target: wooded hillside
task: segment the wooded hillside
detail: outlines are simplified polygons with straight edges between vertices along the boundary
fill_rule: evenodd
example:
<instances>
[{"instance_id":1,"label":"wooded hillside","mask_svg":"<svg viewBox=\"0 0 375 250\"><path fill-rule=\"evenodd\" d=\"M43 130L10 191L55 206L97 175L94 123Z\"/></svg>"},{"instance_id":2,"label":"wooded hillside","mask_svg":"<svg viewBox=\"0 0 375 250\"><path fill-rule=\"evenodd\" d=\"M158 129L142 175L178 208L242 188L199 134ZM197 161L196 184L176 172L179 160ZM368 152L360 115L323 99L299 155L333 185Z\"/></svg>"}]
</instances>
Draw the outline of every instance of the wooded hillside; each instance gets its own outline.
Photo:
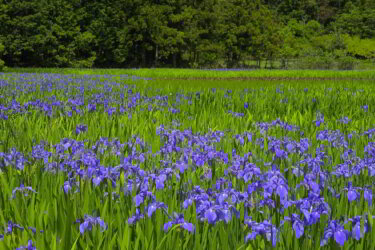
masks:
<instances>
[{"instance_id":1,"label":"wooded hillside","mask_svg":"<svg viewBox=\"0 0 375 250\"><path fill-rule=\"evenodd\" d=\"M356 60L375 60L375 1L371 0L188 0L33 0L1 0L0 5L0 57L8 67L104 67L108 68L139 67L187 67L191 68L208 67L250 67L248 62L252 60L256 62L255 67L266 60L268 68L278 62L280 68L288 68L293 60L300 60L299 68L331 68L334 62L341 69L352 68Z\"/></svg>"}]
</instances>

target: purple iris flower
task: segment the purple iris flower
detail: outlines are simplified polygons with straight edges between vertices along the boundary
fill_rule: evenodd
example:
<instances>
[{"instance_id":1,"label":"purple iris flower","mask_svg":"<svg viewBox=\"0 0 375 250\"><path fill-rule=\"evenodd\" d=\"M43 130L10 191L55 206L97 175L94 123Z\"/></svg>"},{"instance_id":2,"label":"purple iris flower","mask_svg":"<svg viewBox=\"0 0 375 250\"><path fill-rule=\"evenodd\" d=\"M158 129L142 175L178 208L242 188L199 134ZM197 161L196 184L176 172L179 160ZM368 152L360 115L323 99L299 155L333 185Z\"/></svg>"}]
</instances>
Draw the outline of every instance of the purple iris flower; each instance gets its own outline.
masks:
<instances>
[{"instance_id":1,"label":"purple iris flower","mask_svg":"<svg viewBox=\"0 0 375 250\"><path fill-rule=\"evenodd\" d=\"M247 136L248 140L248 142L252 142L252 140L253 134L249 132L246 132L245 131L244 136Z\"/></svg>"},{"instance_id":2,"label":"purple iris flower","mask_svg":"<svg viewBox=\"0 0 375 250\"><path fill-rule=\"evenodd\" d=\"M262 182L258 181L253 181L255 182L252 182L248 185L247 190L247 194L250 195L254 192L255 192L259 189L262 188Z\"/></svg>"},{"instance_id":3,"label":"purple iris flower","mask_svg":"<svg viewBox=\"0 0 375 250\"><path fill-rule=\"evenodd\" d=\"M293 217L285 217L284 220L289 221L291 221L292 225L292 227L294 230L296 234L296 238L299 239L304 233L304 224L302 220L301 220L297 214L293 213L292 216Z\"/></svg>"},{"instance_id":4,"label":"purple iris flower","mask_svg":"<svg viewBox=\"0 0 375 250\"><path fill-rule=\"evenodd\" d=\"M96 104L95 103L91 103L89 104L88 105L88 110L91 111L96 111Z\"/></svg>"},{"instance_id":5,"label":"purple iris flower","mask_svg":"<svg viewBox=\"0 0 375 250\"><path fill-rule=\"evenodd\" d=\"M337 193L335 189L329 186L326 188L329 190L333 197L338 198L341 196L341 192L339 192Z\"/></svg>"},{"instance_id":6,"label":"purple iris flower","mask_svg":"<svg viewBox=\"0 0 375 250\"><path fill-rule=\"evenodd\" d=\"M5 233L10 234L13 232L13 228L17 228L21 230L22 232L24 229L24 227L23 227L18 224L14 223L10 220L9 219L7 227L5 231Z\"/></svg>"},{"instance_id":7,"label":"purple iris flower","mask_svg":"<svg viewBox=\"0 0 375 250\"><path fill-rule=\"evenodd\" d=\"M209 224L215 224L217 217L217 215L214 209L210 208L206 210L204 214L204 216L207 220Z\"/></svg>"},{"instance_id":8,"label":"purple iris flower","mask_svg":"<svg viewBox=\"0 0 375 250\"><path fill-rule=\"evenodd\" d=\"M8 115L7 115L2 112L0 112L0 119L4 120L8 120Z\"/></svg>"},{"instance_id":9,"label":"purple iris flower","mask_svg":"<svg viewBox=\"0 0 375 250\"><path fill-rule=\"evenodd\" d=\"M18 250L25 249L30 250L36 250L36 248L37 247L33 246L33 244L32 240L29 240L27 246L22 246L15 249Z\"/></svg>"},{"instance_id":10,"label":"purple iris flower","mask_svg":"<svg viewBox=\"0 0 375 250\"><path fill-rule=\"evenodd\" d=\"M330 221L328 226L326 229L325 227L323 239L321 241L320 246L324 246L328 241L330 238L334 238L335 241L342 247L349 238L350 234L348 230L345 230L343 226L339 224L339 222L335 220L331 220L333 221Z\"/></svg>"},{"instance_id":11,"label":"purple iris flower","mask_svg":"<svg viewBox=\"0 0 375 250\"><path fill-rule=\"evenodd\" d=\"M317 113L317 117L315 121L313 122L315 122L317 127L320 127L321 124L324 123L324 115L320 113Z\"/></svg>"},{"instance_id":12,"label":"purple iris flower","mask_svg":"<svg viewBox=\"0 0 375 250\"><path fill-rule=\"evenodd\" d=\"M189 198L185 200L184 200L183 204L183 208L186 209L191 205L192 205L192 204L194 200L194 198Z\"/></svg>"},{"instance_id":13,"label":"purple iris flower","mask_svg":"<svg viewBox=\"0 0 375 250\"><path fill-rule=\"evenodd\" d=\"M320 193L320 186L315 181L315 176L311 174L306 174L304 178L304 181L299 184L297 184L296 188L297 188L302 185L310 189L314 192L318 194Z\"/></svg>"},{"instance_id":14,"label":"purple iris flower","mask_svg":"<svg viewBox=\"0 0 375 250\"><path fill-rule=\"evenodd\" d=\"M244 117L244 113L240 113L234 112L231 110L230 110L227 112L231 114L235 117Z\"/></svg>"},{"instance_id":15,"label":"purple iris flower","mask_svg":"<svg viewBox=\"0 0 375 250\"><path fill-rule=\"evenodd\" d=\"M279 195L281 200L283 200L287 199L288 193L288 187L285 183L281 182L280 182L278 183L277 184L276 193Z\"/></svg>"},{"instance_id":16,"label":"purple iris flower","mask_svg":"<svg viewBox=\"0 0 375 250\"><path fill-rule=\"evenodd\" d=\"M83 234L87 230L91 231L93 226L99 224L101 229L101 231L103 231L107 229L107 225L105 223L100 217L95 217L97 218L88 215L84 215L84 220L82 224L81 222L79 229L80 227L80 233ZM76 220L79 221L81 220Z\"/></svg>"},{"instance_id":17,"label":"purple iris flower","mask_svg":"<svg viewBox=\"0 0 375 250\"><path fill-rule=\"evenodd\" d=\"M368 105L365 105L360 107L366 112L368 112Z\"/></svg>"},{"instance_id":18,"label":"purple iris flower","mask_svg":"<svg viewBox=\"0 0 375 250\"><path fill-rule=\"evenodd\" d=\"M82 132L86 132L88 127L86 126L88 125L80 124L78 125L77 125L75 130L76 134L77 135L81 133Z\"/></svg>"},{"instance_id":19,"label":"purple iris flower","mask_svg":"<svg viewBox=\"0 0 375 250\"><path fill-rule=\"evenodd\" d=\"M176 161L176 166L180 171L181 174L183 174L189 167L187 164L181 161Z\"/></svg>"},{"instance_id":20,"label":"purple iris flower","mask_svg":"<svg viewBox=\"0 0 375 250\"><path fill-rule=\"evenodd\" d=\"M339 121L344 124L348 124L350 122L352 122L350 121L352 120L347 117L342 117Z\"/></svg>"},{"instance_id":21,"label":"purple iris flower","mask_svg":"<svg viewBox=\"0 0 375 250\"><path fill-rule=\"evenodd\" d=\"M308 197L297 201L295 203L297 207L303 213L304 217L304 226L316 224L319 220L321 215L324 214L328 214L330 213L330 209L329 205L325 202L324 203L324 198L313 192L309 192Z\"/></svg>"},{"instance_id":22,"label":"purple iris flower","mask_svg":"<svg viewBox=\"0 0 375 250\"><path fill-rule=\"evenodd\" d=\"M72 111L74 111L78 114L81 114L81 110L76 107L77 106L72 106L71 109L72 107Z\"/></svg>"},{"instance_id":23,"label":"purple iris flower","mask_svg":"<svg viewBox=\"0 0 375 250\"><path fill-rule=\"evenodd\" d=\"M261 223L258 223L250 219L247 221L245 221L245 224L252 228L252 232L245 237L245 242L255 239L257 235L261 235L265 236L267 240L272 242L272 246L276 248L278 230L274 225L267 220L265 220Z\"/></svg>"},{"instance_id":24,"label":"purple iris flower","mask_svg":"<svg viewBox=\"0 0 375 250\"><path fill-rule=\"evenodd\" d=\"M47 116L51 117L52 115L52 106L48 104L44 103L46 104L43 104L43 110Z\"/></svg>"},{"instance_id":25,"label":"purple iris flower","mask_svg":"<svg viewBox=\"0 0 375 250\"><path fill-rule=\"evenodd\" d=\"M36 234L36 230L37 231L35 227L33 227L29 226L28 229L29 229L35 234ZM40 230L40 233L43 233L44 231L45 230Z\"/></svg>"},{"instance_id":26,"label":"purple iris flower","mask_svg":"<svg viewBox=\"0 0 375 250\"><path fill-rule=\"evenodd\" d=\"M350 182L349 180L348 184L349 185L345 188L342 189L348 192L347 194L349 202L353 201L359 198L360 197L360 193L357 190L362 188L356 187L354 187L353 188L351 180Z\"/></svg>"},{"instance_id":27,"label":"purple iris flower","mask_svg":"<svg viewBox=\"0 0 375 250\"><path fill-rule=\"evenodd\" d=\"M368 206L372 206L372 189L368 187L366 188L364 188L364 197L366 201L367 199L368 205Z\"/></svg>"},{"instance_id":28,"label":"purple iris flower","mask_svg":"<svg viewBox=\"0 0 375 250\"><path fill-rule=\"evenodd\" d=\"M164 189L164 183L167 178L168 177L164 174L162 174L158 176L155 181L156 187L156 189L161 190L159 189Z\"/></svg>"},{"instance_id":29,"label":"purple iris flower","mask_svg":"<svg viewBox=\"0 0 375 250\"><path fill-rule=\"evenodd\" d=\"M36 193L38 193L30 186L25 187L21 182L20 187L17 187L12 190L12 199L14 199L16 195L17 190L18 191L24 194L24 196L28 196L28 192L26 191L30 191Z\"/></svg>"},{"instance_id":30,"label":"purple iris flower","mask_svg":"<svg viewBox=\"0 0 375 250\"><path fill-rule=\"evenodd\" d=\"M35 159L43 159L45 164L49 163L48 162L48 158L52 155L52 153L45 150L44 149L44 143L43 143L33 146L32 151L32 157Z\"/></svg>"},{"instance_id":31,"label":"purple iris flower","mask_svg":"<svg viewBox=\"0 0 375 250\"><path fill-rule=\"evenodd\" d=\"M288 152L289 153L293 153L295 150L294 151L295 147L293 143L294 142L289 142L286 144L286 148Z\"/></svg>"},{"instance_id":32,"label":"purple iris flower","mask_svg":"<svg viewBox=\"0 0 375 250\"><path fill-rule=\"evenodd\" d=\"M237 174L237 178L240 179L242 179L243 178L245 182L246 183L251 180L253 176L257 176L257 177L261 176L261 171L256 165L252 163L249 163L245 165L243 170L239 170Z\"/></svg>"},{"instance_id":33,"label":"purple iris flower","mask_svg":"<svg viewBox=\"0 0 375 250\"><path fill-rule=\"evenodd\" d=\"M288 195L288 186L285 179L283 178L279 172L269 171L268 176L267 175L268 181L263 185L264 191L264 198L269 198L272 194L275 189L277 195L279 195L281 200L283 200L287 199Z\"/></svg>"},{"instance_id":34,"label":"purple iris flower","mask_svg":"<svg viewBox=\"0 0 375 250\"><path fill-rule=\"evenodd\" d=\"M92 179L92 181L96 187L97 186L100 185L101 182L105 179L107 179L111 181L113 189L114 188L116 187L116 177L115 177L117 173L115 172L117 171L113 170L114 169L109 167L104 170L101 169L99 173L98 172L96 177Z\"/></svg>"},{"instance_id":35,"label":"purple iris flower","mask_svg":"<svg viewBox=\"0 0 375 250\"><path fill-rule=\"evenodd\" d=\"M367 218L365 218L364 229L365 230L361 231L361 220L362 216L356 216L347 220L352 222L352 237L356 240L358 241L359 240L364 236L364 233L366 233L369 231L369 227L368 223Z\"/></svg>"},{"instance_id":36,"label":"purple iris flower","mask_svg":"<svg viewBox=\"0 0 375 250\"><path fill-rule=\"evenodd\" d=\"M116 111L116 107L111 107L106 110L106 111L108 114L108 116L112 116Z\"/></svg>"},{"instance_id":37,"label":"purple iris flower","mask_svg":"<svg viewBox=\"0 0 375 250\"><path fill-rule=\"evenodd\" d=\"M24 168L25 163L28 162L22 153L18 152L15 148L13 148L9 151L11 152L8 154L1 152L0 153L0 159L3 158L3 162L0 161L1 164L4 163L6 167L7 166L16 166L17 169L22 171ZM0 167L4 166L3 165L1 166L0 164Z\"/></svg>"},{"instance_id":38,"label":"purple iris flower","mask_svg":"<svg viewBox=\"0 0 375 250\"><path fill-rule=\"evenodd\" d=\"M149 217L153 216L152 215L156 210L157 209L163 209L167 210L168 209L166 205L162 202L154 201L148 206L147 211L148 218Z\"/></svg>"},{"instance_id":39,"label":"purple iris flower","mask_svg":"<svg viewBox=\"0 0 375 250\"><path fill-rule=\"evenodd\" d=\"M64 193L66 194L72 189L72 185L69 181L65 181L63 187Z\"/></svg>"},{"instance_id":40,"label":"purple iris flower","mask_svg":"<svg viewBox=\"0 0 375 250\"><path fill-rule=\"evenodd\" d=\"M373 142L369 142L368 145L365 146L364 151L364 152L368 154L367 155L371 157L375 157L375 143ZM367 134L370 139L371 137L373 132L374 134L375 130L374 128L374 131L365 131L364 134ZM374 172L374 168L375 164L371 164L368 168L372 170L372 172ZM375 174L370 175L372 176L375 175Z\"/></svg>"},{"instance_id":41,"label":"purple iris flower","mask_svg":"<svg viewBox=\"0 0 375 250\"><path fill-rule=\"evenodd\" d=\"M275 147L274 151L275 149L276 158L282 158L286 159L288 158L288 154L287 152L283 150L278 147Z\"/></svg>"},{"instance_id":42,"label":"purple iris flower","mask_svg":"<svg viewBox=\"0 0 375 250\"><path fill-rule=\"evenodd\" d=\"M167 232L172 225L179 224L180 224L180 228L182 228L190 232L194 232L195 227L194 226L192 223L185 222L183 214L175 214L175 218L171 221L168 222L164 224L164 231Z\"/></svg>"},{"instance_id":43,"label":"purple iris flower","mask_svg":"<svg viewBox=\"0 0 375 250\"><path fill-rule=\"evenodd\" d=\"M136 209L136 213L132 216L129 218L128 219L128 224L132 225L133 224L140 220L140 219L144 218L144 216L141 212L140 214L140 211L137 207Z\"/></svg>"},{"instance_id":44,"label":"purple iris flower","mask_svg":"<svg viewBox=\"0 0 375 250\"><path fill-rule=\"evenodd\" d=\"M144 202L144 198L147 197L155 198L152 193L152 192L145 190L143 190L133 198L133 200L136 204L136 207L138 207Z\"/></svg>"},{"instance_id":45,"label":"purple iris flower","mask_svg":"<svg viewBox=\"0 0 375 250\"><path fill-rule=\"evenodd\" d=\"M244 137L243 139L242 135L239 134L234 136L237 141L240 141L238 142L242 145L244 145Z\"/></svg>"}]
</instances>

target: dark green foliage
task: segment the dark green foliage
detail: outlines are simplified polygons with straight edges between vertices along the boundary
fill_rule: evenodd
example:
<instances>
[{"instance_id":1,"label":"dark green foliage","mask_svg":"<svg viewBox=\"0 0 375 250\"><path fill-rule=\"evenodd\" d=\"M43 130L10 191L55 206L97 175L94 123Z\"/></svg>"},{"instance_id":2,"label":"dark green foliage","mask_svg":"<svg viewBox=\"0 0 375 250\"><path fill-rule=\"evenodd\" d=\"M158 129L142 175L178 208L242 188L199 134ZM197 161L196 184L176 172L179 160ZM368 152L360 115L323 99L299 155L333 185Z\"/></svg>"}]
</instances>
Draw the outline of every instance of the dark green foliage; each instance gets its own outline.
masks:
<instances>
[{"instance_id":1,"label":"dark green foliage","mask_svg":"<svg viewBox=\"0 0 375 250\"><path fill-rule=\"evenodd\" d=\"M4 62L5 61L1 60L1 56L4 50L4 46L0 43L0 70L2 70L4 66Z\"/></svg>"},{"instance_id":2,"label":"dark green foliage","mask_svg":"<svg viewBox=\"0 0 375 250\"><path fill-rule=\"evenodd\" d=\"M112 68L135 67L177 67L186 68L249 67L249 61L255 61L256 66L290 68L292 60L299 59L303 68L334 68L346 69L355 67L354 61L360 59L373 60L375 56L373 45L375 41L375 2L370 0L196 0L105 0L94 1L90 0L0 0L0 43L5 46L0 58L10 67L71 67L80 68L101 67ZM0 59L0 68L4 64ZM325 63L320 67L322 59Z\"/></svg>"}]
</instances>

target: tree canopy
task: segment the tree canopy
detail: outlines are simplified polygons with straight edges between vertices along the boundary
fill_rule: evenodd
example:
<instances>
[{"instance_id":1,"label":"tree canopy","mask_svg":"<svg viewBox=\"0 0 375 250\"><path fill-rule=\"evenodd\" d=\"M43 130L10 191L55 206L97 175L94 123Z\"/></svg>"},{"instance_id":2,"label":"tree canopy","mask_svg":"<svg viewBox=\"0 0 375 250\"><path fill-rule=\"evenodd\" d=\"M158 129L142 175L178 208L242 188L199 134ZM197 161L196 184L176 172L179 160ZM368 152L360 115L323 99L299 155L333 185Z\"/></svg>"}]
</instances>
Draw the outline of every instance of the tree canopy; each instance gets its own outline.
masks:
<instances>
[{"instance_id":1,"label":"tree canopy","mask_svg":"<svg viewBox=\"0 0 375 250\"><path fill-rule=\"evenodd\" d=\"M280 66L286 68L291 60L301 58L312 61L319 58L328 63L333 60L362 60L375 58L375 1L371 0L179 0L9 0L2 0L0 4L0 69L3 64L12 67L117 67L246 67L246 61L250 59L255 60L260 64L261 60L270 61L269 67L275 59L282 61ZM316 65L322 65L320 60Z\"/></svg>"}]
</instances>

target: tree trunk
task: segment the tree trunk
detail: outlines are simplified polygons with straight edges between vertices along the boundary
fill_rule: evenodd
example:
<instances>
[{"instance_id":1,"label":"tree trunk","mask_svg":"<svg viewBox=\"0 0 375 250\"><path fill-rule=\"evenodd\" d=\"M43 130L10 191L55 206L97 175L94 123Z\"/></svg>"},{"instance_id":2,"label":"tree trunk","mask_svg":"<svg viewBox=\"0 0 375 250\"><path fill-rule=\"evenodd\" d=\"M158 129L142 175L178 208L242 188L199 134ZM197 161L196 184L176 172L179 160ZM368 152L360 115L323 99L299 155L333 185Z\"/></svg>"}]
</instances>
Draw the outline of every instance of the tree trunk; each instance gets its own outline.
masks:
<instances>
[{"instance_id":1,"label":"tree trunk","mask_svg":"<svg viewBox=\"0 0 375 250\"><path fill-rule=\"evenodd\" d=\"M142 59L141 63L142 67L145 67L146 63L146 51L142 46L142 49L141 58L142 56L141 61Z\"/></svg>"},{"instance_id":2,"label":"tree trunk","mask_svg":"<svg viewBox=\"0 0 375 250\"><path fill-rule=\"evenodd\" d=\"M155 56L154 67L158 67L158 45L156 45L155 52Z\"/></svg>"},{"instance_id":3,"label":"tree trunk","mask_svg":"<svg viewBox=\"0 0 375 250\"><path fill-rule=\"evenodd\" d=\"M173 63L173 68L176 68L176 53L174 53L172 57Z\"/></svg>"}]
</instances>

